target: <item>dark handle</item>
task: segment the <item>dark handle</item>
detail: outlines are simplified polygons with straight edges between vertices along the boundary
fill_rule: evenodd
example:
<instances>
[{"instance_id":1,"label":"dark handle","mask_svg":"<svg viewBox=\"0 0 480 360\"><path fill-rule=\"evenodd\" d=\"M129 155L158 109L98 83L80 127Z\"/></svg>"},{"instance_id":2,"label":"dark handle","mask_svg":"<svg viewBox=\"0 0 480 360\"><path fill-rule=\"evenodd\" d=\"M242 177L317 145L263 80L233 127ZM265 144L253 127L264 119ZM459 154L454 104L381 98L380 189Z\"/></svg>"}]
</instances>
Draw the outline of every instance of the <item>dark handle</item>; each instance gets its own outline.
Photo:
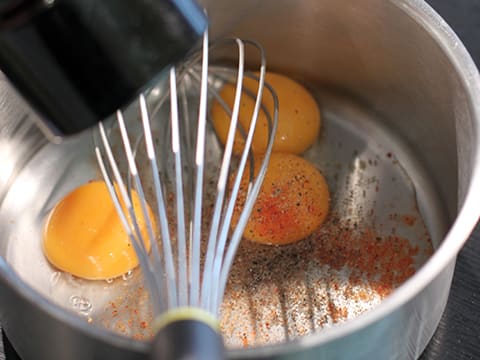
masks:
<instances>
[{"instance_id":1,"label":"dark handle","mask_svg":"<svg viewBox=\"0 0 480 360\"><path fill-rule=\"evenodd\" d=\"M203 12L192 0L9 0L0 3L0 68L20 92L37 111L52 133L60 136L74 134L95 124L130 102L157 76L170 65L182 59L192 48L205 30L207 22Z\"/></svg>"},{"instance_id":2,"label":"dark handle","mask_svg":"<svg viewBox=\"0 0 480 360\"><path fill-rule=\"evenodd\" d=\"M225 350L221 334L205 322L194 319L172 321L158 331L152 343L151 360L221 360L225 359Z\"/></svg>"}]
</instances>

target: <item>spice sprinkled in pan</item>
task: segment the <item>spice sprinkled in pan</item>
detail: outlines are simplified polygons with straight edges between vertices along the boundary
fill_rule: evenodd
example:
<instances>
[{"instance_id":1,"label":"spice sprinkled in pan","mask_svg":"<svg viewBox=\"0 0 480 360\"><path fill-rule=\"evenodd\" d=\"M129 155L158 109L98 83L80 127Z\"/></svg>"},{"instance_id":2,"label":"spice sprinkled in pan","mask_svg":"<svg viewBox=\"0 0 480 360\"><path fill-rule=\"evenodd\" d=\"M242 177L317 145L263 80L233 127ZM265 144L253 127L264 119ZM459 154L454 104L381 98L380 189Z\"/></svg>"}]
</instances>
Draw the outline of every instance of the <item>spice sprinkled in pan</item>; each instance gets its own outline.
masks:
<instances>
[{"instance_id":1,"label":"spice sprinkled in pan","mask_svg":"<svg viewBox=\"0 0 480 360\"><path fill-rule=\"evenodd\" d=\"M321 329L355 317L377 305L397 287L414 274L418 264L423 262L427 254L407 239L396 235L380 235L372 227L361 225L332 213L322 227L306 240L287 246L267 246L250 242L242 243L231 275L222 310L223 317L222 326L229 345L237 347L250 346L282 341L312 333ZM431 249L431 241L425 232L425 241Z\"/></svg>"}]
</instances>

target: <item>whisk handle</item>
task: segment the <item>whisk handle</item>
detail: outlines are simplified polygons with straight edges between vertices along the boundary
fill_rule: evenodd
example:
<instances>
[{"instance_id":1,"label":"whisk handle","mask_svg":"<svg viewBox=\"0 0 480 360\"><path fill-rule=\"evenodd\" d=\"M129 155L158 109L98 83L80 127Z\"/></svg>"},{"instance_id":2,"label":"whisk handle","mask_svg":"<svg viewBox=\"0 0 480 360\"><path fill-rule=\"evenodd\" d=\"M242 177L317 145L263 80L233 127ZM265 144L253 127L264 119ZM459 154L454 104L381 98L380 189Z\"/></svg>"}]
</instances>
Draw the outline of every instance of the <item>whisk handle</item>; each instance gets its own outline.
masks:
<instances>
[{"instance_id":1,"label":"whisk handle","mask_svg":"<svg viewBox=\"0 0 480 360\"><path fill-rule=\"evenodd\" d=\"M195 319L181 319L169 323L161 328L157 333L152 344L151 359L156 360L220 360L225 359L225 350L221 334L209 324L203 321Z\"/></svg>"}]
</instances>

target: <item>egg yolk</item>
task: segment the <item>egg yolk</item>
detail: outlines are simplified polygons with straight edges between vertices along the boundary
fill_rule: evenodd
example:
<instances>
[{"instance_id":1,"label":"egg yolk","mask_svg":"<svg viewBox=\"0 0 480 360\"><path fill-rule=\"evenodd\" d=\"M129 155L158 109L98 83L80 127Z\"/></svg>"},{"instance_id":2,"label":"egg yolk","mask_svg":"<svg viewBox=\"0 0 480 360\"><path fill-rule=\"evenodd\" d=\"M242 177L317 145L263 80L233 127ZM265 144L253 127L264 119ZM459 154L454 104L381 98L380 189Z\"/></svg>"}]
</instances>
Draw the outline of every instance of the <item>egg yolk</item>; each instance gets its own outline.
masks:
<instances>
[{"instance_id":1,"label":"egg yolk","mask_svg":"<svg viewBox=\"0 0 480 360\"><path fill-rule=\"evenodd\" d=\"M263 183L244 232L244 238L256 242L266 244L284 245L296 242L305 238L316 230L324 221L328 213L330 197L327 184L321 173L310 163L301 157L292 154L272 153ZM248 185L249 175L246 171L242 179L240 191L232 220L234 226L237 222L244 204ZM262 161L256 161L254 168L255 175L260 167Z\"/></svg>"},{"instance_id":2,"label":"egg yolk","mask_svg":"<svg viewBox=\"0 0 480 360\"><path fill-rule=\"evenodd\" d=\"M274 152L301 154L315 142L318 137L321 125L321 117L317 103L310 93L301 85L288 77L274 73L266 73L265 81L271 85L278 98L278 125L273 147ZM255 105L255 99L247 95L246 88L255 95L258 90L258 81L245 76L243 83L244 91L242 95L239 114L239 122L247 135ZM225 144L229 129L231 115L227 113L218 101L214 101L211 110L213 126L221 142ZM265 152L268 141L269 128L268 119L264 111L260 111L251 150L258 155ZM230 110L233 109L235 94L235 86L231 84L225 84L219 93L223 101L229 106ZM274 102L272 97L265 86L262 99L262 103L269 114L273 117ZM237 130L234 145L234 151L237 155L242 152L245 142L241 132Z\"/></svg>"},{"instance_id":3,"label":"egg yolk","mask_svg":"<svg viewBox=\"0 0 480 360\"><path fill-rule=\"evenodd\" d=\"M93 280L108 279L122 275L138 265L138 260L129 238L125 231L112 201L106 185L103 181L95 181L80 186L63 198L54 208L48 218L44 229L43 240L44 253L51 264L61 270L82 278ZM147 225L141 209L140 200L136 192L132 192L132 202L142 236L146 241L147 251L151 250L148 240ZM156 233L156 227L151 210L148 206L148 216Z\"/></svg>"}]
</instances>

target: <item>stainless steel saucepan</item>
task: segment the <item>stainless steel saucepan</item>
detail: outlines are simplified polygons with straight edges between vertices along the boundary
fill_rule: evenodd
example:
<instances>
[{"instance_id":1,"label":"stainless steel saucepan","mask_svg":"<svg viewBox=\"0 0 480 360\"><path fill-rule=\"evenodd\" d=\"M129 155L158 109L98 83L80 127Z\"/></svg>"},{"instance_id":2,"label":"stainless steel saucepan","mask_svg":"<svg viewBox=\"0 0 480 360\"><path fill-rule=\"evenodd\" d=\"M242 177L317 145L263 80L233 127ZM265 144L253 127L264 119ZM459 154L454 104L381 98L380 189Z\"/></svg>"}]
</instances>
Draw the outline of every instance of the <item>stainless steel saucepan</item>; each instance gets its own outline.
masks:
<instances>
[{"instance_id":1,"label":"stainless steel saucepan","mask_svg":"<svg viewBox=\"0 0 480 360\"><path fill-rule=\"evenodd\" d=\"M222 326L231 359L415 359L421 354L439 322L448 297L456 256L480 216L480 77L469 55L447 24L422 0L258 1L253 11L238 13L238 21L232 21L239 5L233 0L207 4L212 26L210 37L225 36L223 24L235 25L230 34L260 42L266 51L269 70L283 73L306 85L319 103L322 114L322 132L317 142L304 155L325 174L332 194L331 211L326 225L311 238L291 246L275 248L245 242L239 250L222 307ZM33 123L34 114L13 90L5 78L0 78L0 323L23 359L147 359L150 311L139 270L108 282L88 282L59 272L47 263L41 252L41 231L46 215L59 198L78 185L99 176L92 153L92 132L86 132L59 145L48 144ZM160 83L148 100L154 102L163 89ZM210 157L215 162L215 150Z\"/></svg>"}]
</instances>

